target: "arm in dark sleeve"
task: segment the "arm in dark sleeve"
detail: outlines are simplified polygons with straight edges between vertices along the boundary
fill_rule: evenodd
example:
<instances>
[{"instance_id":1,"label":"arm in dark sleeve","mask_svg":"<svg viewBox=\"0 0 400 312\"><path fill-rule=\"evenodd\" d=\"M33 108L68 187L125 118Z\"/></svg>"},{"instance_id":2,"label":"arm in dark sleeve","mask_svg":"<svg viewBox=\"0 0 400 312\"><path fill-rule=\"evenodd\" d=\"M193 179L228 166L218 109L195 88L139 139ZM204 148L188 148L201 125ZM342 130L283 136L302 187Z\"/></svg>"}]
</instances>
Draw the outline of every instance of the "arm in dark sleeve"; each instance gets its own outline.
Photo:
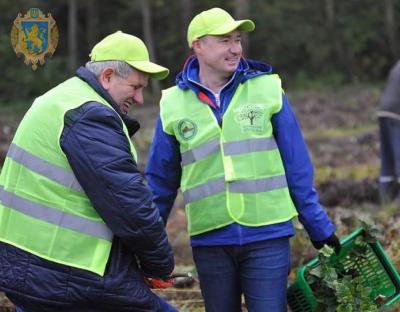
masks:
<instances>
[{"instance_id":1,"label":"arm in dark sleeve","mask_svg":"<svg viewBox=\"0 0 400 312\"><path fill-rule=\"evenodd\" d=\"M168 134L163 131L161 119L158 118L152 143L150 149L149 157L145 173L148 184L154 195L153 199L160 212L160 213L166 225L166 223L176 197L178 188L180 187L181 169L181 157L178 143L174 137Z\"/></svg>"},{"instance_id":2,"label":"arm in dark sleeve","mask_svg":"<svg viewBox=\"0 0 400 312\"><path fill-rule=\"evenodd\" d=\"M128 140L123 131L121 120L115 111L101 104L91 102L86 104L75 110L69 111L65 118L65 125L61 139L61 146L66 155L76 177L96 210L111 230L138 258L142 268L147 274L157 277L166 277L172 272L174 264L172 251L168 241L162 220L152 201L152 194L143 182L143 178L131 154Z\"/></svg>"},{"instance_id":3,"label":"arm in dark sleeve","mask_svg":"<svg viewBox=\"0 0 400 312\"><path fill-rule=\"evenodd\" d=\"M283 161L289 189L293 201L299 214L299 221L303 224L311 239L315 241L320 241L326 239L335 231L335 227L320 204L318 194L313 185L313 167L308 153L307 148L298 123L288 101L287 97L283 94L283 105L281 110L273 116L272 121L274 135Z\"/></svg>"}]
</instances>

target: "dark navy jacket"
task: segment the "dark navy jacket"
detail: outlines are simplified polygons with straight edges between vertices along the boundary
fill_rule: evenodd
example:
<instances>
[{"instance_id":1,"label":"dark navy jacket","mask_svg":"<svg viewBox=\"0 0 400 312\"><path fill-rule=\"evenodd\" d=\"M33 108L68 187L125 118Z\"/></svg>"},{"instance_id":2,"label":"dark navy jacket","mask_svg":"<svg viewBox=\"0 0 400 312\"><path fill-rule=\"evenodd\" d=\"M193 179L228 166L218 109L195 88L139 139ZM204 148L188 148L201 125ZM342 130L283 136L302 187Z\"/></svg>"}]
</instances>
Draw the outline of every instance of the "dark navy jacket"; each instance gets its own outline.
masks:
<instances>
[{"instance_id":1,"label":"dark navy jacket","mask_svg":"<svg viewBox=\"0 0 400 312\"><path fill-rule=\"evenodd\" d=\"M118 107L92 74L81 67L77 72L77 76L86 81L116 109L113 110L100 103L90 102L68 112L65 117L65 124L60 143L78 180L95 208L115 235L109 260L103 277L87 271L51 262L4 243L0 243L0 287L10 299L25 311L155 311L160 303L144 282L142 270L147 275L160 278L166 277L172 272L174 265L173 255L166 234L163 222L151 199L152 195L143 182L143 178L131 156L128 140L123 131ZM132 134L139 128L139 124L125 116L121 116Z\"/></svg>"},{"instance_id":2,"label":"dark navy jacket","mask_svg":"<svg viewBox=\"0 0 400 312\"><path fill-rule=\"evenodd\" d=\"M320 205L318 195L313 186L313 169L303 137L297 121L286 96L283 95L283 106L280 112L274 115L272 119L273 132L283 161L290 194L299 214L299 218L313 241L321 241L329 237L336 229ZM146 171L146 177L154 195L154 200L165 222L169 215L180 184L181 173L179 144L175 138L163 131L160 117L157 122ZM216 100L212 92L199 83L197 58L193 56L186 63L183 71L177 75L176 85L183 90L190 88L205 105L209 105L220 125L224 114L238 85L259 75L268 74L272 72L271 66L251 60L242 60L236 72L220 92L220 106L216 105ZM294 235L294 229L291 221L266 226L250 227L234 223L220 229L197 235L191 237L191 246L241 245L253 242L281 237Z\"/></svg>"}]
</instances>

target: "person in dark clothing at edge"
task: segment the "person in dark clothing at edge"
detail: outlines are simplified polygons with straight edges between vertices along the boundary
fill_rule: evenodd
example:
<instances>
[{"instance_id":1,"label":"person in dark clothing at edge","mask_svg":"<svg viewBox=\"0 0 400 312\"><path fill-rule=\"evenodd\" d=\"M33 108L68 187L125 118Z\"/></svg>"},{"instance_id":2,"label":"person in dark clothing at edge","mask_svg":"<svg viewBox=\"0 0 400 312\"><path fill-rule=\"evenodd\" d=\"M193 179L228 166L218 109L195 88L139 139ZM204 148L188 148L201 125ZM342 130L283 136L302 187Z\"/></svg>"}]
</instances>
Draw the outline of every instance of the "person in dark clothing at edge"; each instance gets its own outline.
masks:
<instances>
[{"instance_id":1,"label":"person in dark clothing at edge","mask_svg":"<svg viewBox=\"0 0 400 312\"><path fill-rule=\"evenodd\" d=\"M379 180L379 184L381 203L386 204L395 201L400 203L400 61L397 61L390 71L388 81L385 89L381 97L380 104L377 114L378 118L380 134L380 153L381 167Z\"/></svg>"},{"instance_id":2,"label":"person in dark clothing at edge","mask_svg":"<svg viewBox=\"0 0 400 312\"><path fill-rule=\"evenodd\" d=\"M212 8L195 16L188 27L188 44L195 54L186 61L183 71L176 77L176 86L164 90L160 104L160 116L157 122L146 171L146 177L154 195L154 200L166 223L179 187L183 193L193 254L207 311L226 312L241 311L241 294L249 311L274 312L286 311L286 296L287 278L290 267L290 253L289 238L295 234L291 220L297 215L307 231L315 247L320 249L325 243L340 251L340 243L335 234L335 227L320 205L317 193L313 186L313 168L299 127L287 98L283 93L279 76L273 73L269 65L243 58L240 31L252 32L256 25L250 20L235 20L224 9Z\"/></svg>"},{"instance_id":3,"label":"person in dark clothing at edge","mask_svg":"<svg viewBox=\"0 0 400 312\"><path fill-rule=\"evenodd\" d=\"M0 288L16 306L18 311L32 312L63 311L178 311L149 290L152 282L164 280L167 286L172 284L170 275L174 267L173 255L159 211L152 202L152 196L137 168L136 151L129 138L139 129L139 123L126 115L134 104L143 105L143 89L147 86L149 77L163 80L168 74L168 69L149 61L147 48L139 38L119 31L104 38L91 50L91 61L77 70L76 75L37 98L20 123L9 149L0 177Z\"/></svg>"}]
</instances>

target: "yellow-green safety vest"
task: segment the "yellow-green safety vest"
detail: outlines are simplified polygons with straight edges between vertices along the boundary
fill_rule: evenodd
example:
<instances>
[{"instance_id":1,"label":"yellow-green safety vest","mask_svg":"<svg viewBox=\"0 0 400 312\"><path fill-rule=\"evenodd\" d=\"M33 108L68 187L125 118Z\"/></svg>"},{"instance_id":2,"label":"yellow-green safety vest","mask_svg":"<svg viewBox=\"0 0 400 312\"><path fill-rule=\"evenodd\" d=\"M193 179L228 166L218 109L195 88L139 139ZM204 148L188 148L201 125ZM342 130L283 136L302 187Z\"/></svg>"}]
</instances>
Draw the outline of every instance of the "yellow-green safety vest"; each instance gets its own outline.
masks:
<instances>
[{"instance_id":1,"label":"yellow-green safety vest","mask_svg":"<svg viewBox=\"0 0 400 312\"><path fill-rule=\"evenodd\" d=\"M45 259L66 265L91 271L103 276L111 249L113 234L96 211L77 180L60 145L60 139L64 126L64 116L67 111L78 107L86 102L95 101L103 104L111 108L110 104L81 79L74 77L62 83L36 99L22 120L11 144L0 175L0 241L8 243ZM132 158L136 159L136 151L131 143ZM123 123L125 134L130 142L127 129Z\"/></svg>"},{"instance_id":2,"label":"yellow-green safety vest","mask_svg":"<svg viewBox=\"0 0 400 312\"><path fill-rule=\"evenodd\" d=\"M160 113L164 131L176 138L180 146L182 172L181 179L181 189L183 194L188 222L188 231L190 235L195 235L225 226L234 222L248 226L258 226L278 223L292 219L297 213L291 198L280 153L273 135L271 120L272 115L280 111L282 106L282 91L280 78L276 75L262 75L239 85L223 117L222 127L220 127L210 107L201 102L191 90L181 90L177 86L164 90L160 104Z\"/></svg>"}]
</instances>

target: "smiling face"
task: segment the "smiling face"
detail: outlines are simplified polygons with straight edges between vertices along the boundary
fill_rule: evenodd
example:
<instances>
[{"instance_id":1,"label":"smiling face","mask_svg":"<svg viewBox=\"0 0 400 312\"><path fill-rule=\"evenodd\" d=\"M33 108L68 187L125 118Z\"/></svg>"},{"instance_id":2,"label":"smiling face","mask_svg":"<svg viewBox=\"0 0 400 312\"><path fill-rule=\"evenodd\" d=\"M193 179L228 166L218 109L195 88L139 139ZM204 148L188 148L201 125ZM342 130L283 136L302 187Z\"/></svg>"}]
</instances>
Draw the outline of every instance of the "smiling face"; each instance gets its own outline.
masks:
<instances>
[{"instance_id":1,"label":"smiling face","mask_svg":"<svg viewBox=\"0 0 400 312\"><path fill-rule=\"evenodd\" d=\"M116 74L112 68L105 68L99 78L100 82L104 88L108 91L110 95L119 107L121 112L127 114L131 108L133 104L143 105L144 102L143 93L144 88L148 85L148 74L135 70L129 73L127 77L123 78Z\"/></svg>"},{"instance_id":2,"label":"smiling face","mask_svg":"<svg viewBox=\"0 0 400 312\"><path fill-rule=\"evenodd\" d=\"M241 35L239 31L235 30L225 35L207 35L193 42L194 51L198 58L200 65L200 71L215 75L219 78L226 79L234 73L238 66L242 55Z\"/></svg>"}]
</instances>

